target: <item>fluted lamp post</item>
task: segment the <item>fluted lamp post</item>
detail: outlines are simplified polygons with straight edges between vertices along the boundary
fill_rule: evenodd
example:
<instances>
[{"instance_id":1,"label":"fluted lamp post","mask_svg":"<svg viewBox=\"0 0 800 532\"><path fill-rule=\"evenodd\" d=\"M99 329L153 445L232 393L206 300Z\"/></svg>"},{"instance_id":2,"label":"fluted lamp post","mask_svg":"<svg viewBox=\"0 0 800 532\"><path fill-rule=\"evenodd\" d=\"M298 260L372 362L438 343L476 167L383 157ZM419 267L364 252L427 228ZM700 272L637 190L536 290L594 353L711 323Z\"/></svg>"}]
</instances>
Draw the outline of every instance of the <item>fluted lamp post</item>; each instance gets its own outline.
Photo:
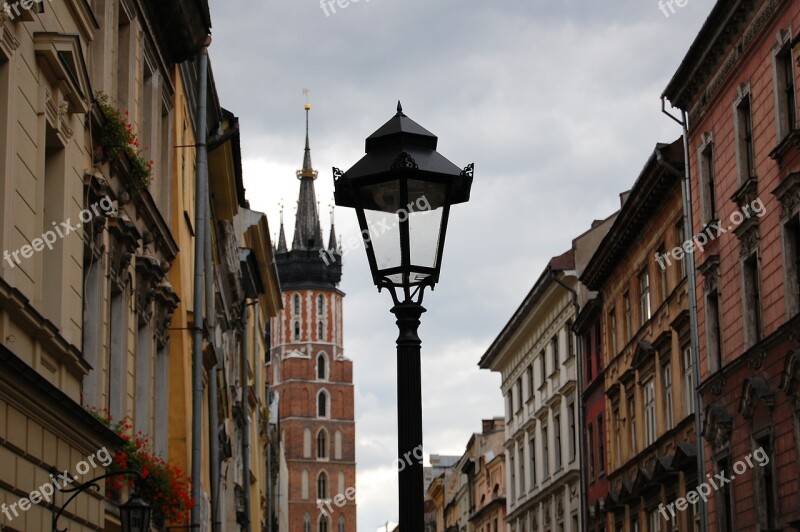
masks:
<instances>
[{"instance_id":1,"label":"fluted lamp post","mask_svg":"<svg viewBox=\"0 0 800 532\"><path fill-rule=\"evenodd\" d=\"M397 114L366 140L366 155L347 171L333 169L336 206L355 208L373 279L379 291L385 288L390 292L394 305L391 312L395 315L399 331L397 342L398 416L398 462L405 465L399 468L399 518L403 531L420 532L424 530L423 511L424 491L422 462L413 457L422 453L422 416L419 323L423 312L422 301L426 287L433 289L439 279L445 238L451 205L469 201L474 168L471 164L462 170L437 152L437 137L406 116L398 101Z\"/></svg>"}]
</instances>

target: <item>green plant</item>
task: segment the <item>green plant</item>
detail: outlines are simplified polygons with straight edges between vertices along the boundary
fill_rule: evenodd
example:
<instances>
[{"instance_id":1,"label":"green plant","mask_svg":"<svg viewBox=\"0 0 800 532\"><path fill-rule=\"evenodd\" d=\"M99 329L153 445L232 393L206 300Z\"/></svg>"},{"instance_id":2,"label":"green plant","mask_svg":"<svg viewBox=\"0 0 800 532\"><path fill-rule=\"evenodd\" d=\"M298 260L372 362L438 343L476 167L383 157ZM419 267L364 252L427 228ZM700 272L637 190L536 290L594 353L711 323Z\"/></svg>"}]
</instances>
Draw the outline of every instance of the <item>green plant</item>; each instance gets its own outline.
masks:
<instances>
[{"instance_id":1,"label":"green plant","mask_svg":"<svg viewBox=\"0 0 800 532\"><path fill-rule=\"evenodd\" d=\"M98 92L95 97L96 102L106 119L99 136L100 145L95 149L104 161L115 161L129 159L131 166L128 183L132 193L140 193L149 186L152 176L153 161L147 161L142 153L138 136L134 133L132 124L128 120L128 112L123 113L111 104L108 95Z\"/></svg>"},{"instance_id":2,"label":"green plant","mask_svg":"<svg viewBox=\"0 0 800 532\"><path fill-rule=\"evenodd\" d=\"M179 468L163 460L155 454L148 438L141 433L132 434L132 425L127 418L114 423L107 411L87 408L94 417L117 433L125 442L115 450L114 459L107 469L108 473L132 469L141 475L141 479L126 479L122 476L110 477L106 483L106 496L111 499L117 499L120 492L126 484L132 488L135 486L137 493L152 507L154 520L158 522L185 523L189 521L189 513L194 504L191 494L191 479Z\"/></svg>"}]
</instances>

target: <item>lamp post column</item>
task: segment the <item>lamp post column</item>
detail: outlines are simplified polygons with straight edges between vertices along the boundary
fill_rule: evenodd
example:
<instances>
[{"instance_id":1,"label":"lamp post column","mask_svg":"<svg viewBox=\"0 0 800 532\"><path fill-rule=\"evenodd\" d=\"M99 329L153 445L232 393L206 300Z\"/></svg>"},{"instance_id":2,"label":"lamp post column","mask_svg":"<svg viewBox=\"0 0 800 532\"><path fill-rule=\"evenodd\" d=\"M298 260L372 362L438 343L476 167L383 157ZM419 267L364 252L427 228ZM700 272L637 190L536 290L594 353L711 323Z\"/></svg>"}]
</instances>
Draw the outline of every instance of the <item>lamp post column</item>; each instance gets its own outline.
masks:
<instances>
[{"instance_id":1,"label":"lamp post column","mask_svg":"<svg viewBox=\"0 0 800 532\"><path fill-rule=\"evenodd\" d=\"M397 398L398 432L399 502L399 517L402 530L409 532L422 532L424 528L424 494L422 461L414 457L415 450L421 457L422 443L422 407L421 384L421 341L418 335L421 314L426 311L419 303L405 302L395 306L392 310L396 317L399 334L397 341L397 369L398 389Z\"/></svg>"}]
</instances>

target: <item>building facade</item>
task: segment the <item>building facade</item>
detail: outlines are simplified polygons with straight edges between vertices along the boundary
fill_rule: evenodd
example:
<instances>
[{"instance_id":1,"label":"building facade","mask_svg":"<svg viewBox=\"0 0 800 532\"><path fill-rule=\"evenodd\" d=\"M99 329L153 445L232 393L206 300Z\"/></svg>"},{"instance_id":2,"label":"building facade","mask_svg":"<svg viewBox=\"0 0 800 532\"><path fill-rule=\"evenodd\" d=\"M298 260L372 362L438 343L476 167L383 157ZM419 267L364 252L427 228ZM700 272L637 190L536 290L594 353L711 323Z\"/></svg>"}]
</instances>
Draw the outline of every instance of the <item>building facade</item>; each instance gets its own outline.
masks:
<instances>
[{"instance_id":1,"label":"building facade","mask_svg":"<svg viewBox=\"0 0 800 532\"><path fill-rule=\"evenodd\" d=\"M607 529L618 531L661 530L694 530L699 523L699 507L695 503L687 512L665 511L664 506L682 497L697 484L696 433L694 419L695 378L690 343L689 306L685 261L666 252L682 245L684 237L681 179L683 168L682 138L671 144L658 144L627 197L615 222L580 278L588 287L598 292L605 342L604 374L605 410L600 437L607 463L599 465L606 473L610 493L605 505Z\"/></svg>"},{"instance_id":2,"label":"building facade","mask_svg":"<svg viewBox=\"0 0 800 532\"><path fill-rule=\"evenodd\" d=\"M697 299L701 359L700 388L704 418L706 469L711 475L736 470L735 481L716 491L707 508L710 530L780 530L800 526L800 477L797 465L800 458L799 386L800 268L798 261L800 246L800 165L797 99L800 5L796 0L764 1L717 2L663 95L688 117L688 141L694 225L691 232L717 235L696 257L698 270ZM764 458L757 466L741 468L741 460L756 453Z\"/></svg>"},{"instance_id":3,"label":"building facade","mask_svg":"<svg viewBox=\"0 0 800 532\"><path fill-rule=\"evenodd\" d=\"M501 373L506 407L506 520L512 532L558 529L573 532L580 529L578 430L577 350L572 326L575 318L575 308L571 292L577 285L573 249L563 255L553 258L521 305L481 359L479 367ZM568 290L555 279L569 286Z\"/></svg>"},{"instance_id":4,"label":"building facade","mask_svg":"<svg viewBox=\"0 0 800 532\"><path fill-rule=\"evenodd\" d=\"M267 380L272 389L279 397L279 419L282 443L285 450L288 473L288 495L289 531L294 532L351 532L356 530L356 509L355 494L356 480L353 364L344 354L343 335L343 294L337 287L341 278L341 255L332 223L328 245L323 243L314 185L318 173L312 168L307 128L303 168L296 173L301 184L292 247L288 249L282 222L275 255L281 283L284 311L270 321L271 341ZM306 105L307 125L310 106Z\"/></svg>"}]
</instances>

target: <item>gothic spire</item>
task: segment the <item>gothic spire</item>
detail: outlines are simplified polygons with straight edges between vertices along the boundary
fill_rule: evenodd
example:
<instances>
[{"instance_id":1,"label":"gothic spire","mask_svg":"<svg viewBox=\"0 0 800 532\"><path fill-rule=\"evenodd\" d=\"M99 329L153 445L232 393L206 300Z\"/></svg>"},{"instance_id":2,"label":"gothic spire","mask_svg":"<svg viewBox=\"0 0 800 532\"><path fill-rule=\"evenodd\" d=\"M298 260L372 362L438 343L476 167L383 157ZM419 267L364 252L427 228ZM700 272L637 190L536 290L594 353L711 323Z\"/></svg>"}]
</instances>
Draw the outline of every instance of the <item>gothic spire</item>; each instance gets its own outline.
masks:
<instances>
[{"instance_id":1,"label":"gothic spire","mask_svg":"<svg viewBox=\"0 0 800 532\"><path fill-rule=\"evenodd\" d=\"M279 253L285 253L288 251L285 234L284 223L284 208L281 203L280 210L280 226L278 242L277 251Z\"/></svg>"},{"instance_id":2,"label":"gothic spire","mask_svg":"<svg viewBox=\"0 0 800 532\"><path fill-rule=\"evenodd\" d=\"M330 234L328 246L329 251L338 251L338 246L335 233L334 212L334 205L331 205L330 214L331 223L330 230Z\"/></svg>"},{"instance_id":3,"label":"gothic spire","mask_svg":"<svg viewBox=\"0 0 800 532\"><path fill-rule=\"evenodd\" d=\"M303 168L297 172L297 176L300 181L300 189L294 236L292 250L307 249L322 249L322 238L314 184L318 174L311 165L309 134L309 112L312 106L307 102L305 106L306 114L306 139Z\"/></svg>"}]
</instances>

